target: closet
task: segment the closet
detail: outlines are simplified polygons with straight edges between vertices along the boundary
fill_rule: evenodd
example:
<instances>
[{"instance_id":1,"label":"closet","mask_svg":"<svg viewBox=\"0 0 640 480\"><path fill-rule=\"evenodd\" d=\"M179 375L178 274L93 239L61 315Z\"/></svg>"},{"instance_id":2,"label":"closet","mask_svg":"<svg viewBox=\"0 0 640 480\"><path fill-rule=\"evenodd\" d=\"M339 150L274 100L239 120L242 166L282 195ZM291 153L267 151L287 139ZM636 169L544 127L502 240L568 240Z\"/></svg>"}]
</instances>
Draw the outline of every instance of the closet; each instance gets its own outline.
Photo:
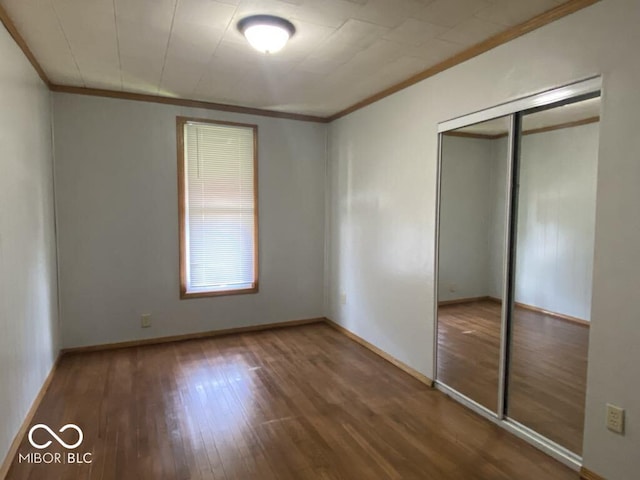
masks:
<instances>
[{"instance_id":1,"label":"closet","mask_svg":"<svg viewBox=\"0 0 640 480\"><path fill-rule=\"evenodd\" d=\"M593 78L441 123L439 129L438 216L436 239L436 385L446 393L573 467L581 464L592 284L601 78Z\"/></svg>"}]
</instances>

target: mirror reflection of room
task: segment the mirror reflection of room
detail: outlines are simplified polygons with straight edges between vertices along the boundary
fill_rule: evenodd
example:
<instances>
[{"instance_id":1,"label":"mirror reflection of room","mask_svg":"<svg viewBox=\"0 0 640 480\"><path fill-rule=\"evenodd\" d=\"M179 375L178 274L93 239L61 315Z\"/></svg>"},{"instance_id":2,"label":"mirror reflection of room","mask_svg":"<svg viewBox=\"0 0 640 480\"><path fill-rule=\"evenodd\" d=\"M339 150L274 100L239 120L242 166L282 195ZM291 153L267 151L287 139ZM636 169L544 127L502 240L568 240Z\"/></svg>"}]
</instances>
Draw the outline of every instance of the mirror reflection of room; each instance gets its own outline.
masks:
<instances>
[{"instance_id":1,"label":"mirror reflection of room","mask_svg":"<svg viewBox=\"0 0 640 480\"><path fill-rule=\"evenodd\" d=\"M501 324L501 299L504 286L503 279L505 223L505 206L507 182L509 118L504 117L445 133L442 138L439 245L439 294L437 379L494 412L498 406Z\"/></svg>"},{"instance_id":2,"label":"mirror reflection of room","mask_svg":"<svg viewBox=\"0 0 640 480\"><path fill-rule=\"evenodd\" d=\"M511 244L505 245L508 216L509 128L510 116L446 132L442 135L439 242L437 378L440 382L490 410L530 429L579 456L582 448L593 261L599 117L600 99L590 99L522 115L512 222L516 230ZM514 303L508 317L510 335L505 363L506 402L503 412L499 410L502 325L502 297L505 290L505 252L512 258L512 284L508 288Z\"/></svg>"},{"instance_id":3,"label":"mirror reflection of room","mask_svg":"<svg viewBox=\"0 0 640 480\"><path fill-rule=\"evenodd\" d=\"M511 323L511 337L508 416L573 452L581 455L584 417L595 226L596 186L600 97L523 115L519 170L516 255L514 278L515 303Z\"/></svg>"}]
</instances>

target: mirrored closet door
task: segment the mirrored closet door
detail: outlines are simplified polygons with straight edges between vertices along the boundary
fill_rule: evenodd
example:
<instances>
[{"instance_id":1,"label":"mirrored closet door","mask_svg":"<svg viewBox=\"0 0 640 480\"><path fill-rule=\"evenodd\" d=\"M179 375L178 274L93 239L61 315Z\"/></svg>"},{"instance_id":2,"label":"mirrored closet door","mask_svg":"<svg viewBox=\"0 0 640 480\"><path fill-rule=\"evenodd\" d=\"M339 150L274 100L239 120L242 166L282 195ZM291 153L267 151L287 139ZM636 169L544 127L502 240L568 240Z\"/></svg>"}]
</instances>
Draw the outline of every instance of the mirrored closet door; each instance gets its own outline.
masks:
<instances>
[{"instance_id":1,"label":"mirrored closet door","mask_svg":"<svg viewBox=\"0 0 640 480\"><path fill-rule=\"evenodd\" d=\"M596 187L600 97L522 114L518 167L513 279L513 302L511 314L507 416L574 453L581 454L584 417L595 227Z\"/></svg>"},{"instance_id":2,"label":"mirrored closet door","mask_svg":"<svg viewBox=\"0 0 640 480\"><path fill-rule=\"evenodd\" d=\"M446 132L441 139L440 221L439 258L437 378L458 392L493 412L498 412L502 321L502 298L504 287L505 210L510 122L507 116Z\"/></svg>"},{"instance_id":3,"label":"mirrored closet door","mask_svg":"<svg viewBox=\"0 0 640 480\"><path fill-rule=\"evenodd\" d=\"M593 263L600 100L598 79L567 87L448 122L440 130L439 192L437 242L437 305L436 386L482 414L492 417L509 429L570 464L579 465L582 449Z\"/></svg>"}]
</instances>

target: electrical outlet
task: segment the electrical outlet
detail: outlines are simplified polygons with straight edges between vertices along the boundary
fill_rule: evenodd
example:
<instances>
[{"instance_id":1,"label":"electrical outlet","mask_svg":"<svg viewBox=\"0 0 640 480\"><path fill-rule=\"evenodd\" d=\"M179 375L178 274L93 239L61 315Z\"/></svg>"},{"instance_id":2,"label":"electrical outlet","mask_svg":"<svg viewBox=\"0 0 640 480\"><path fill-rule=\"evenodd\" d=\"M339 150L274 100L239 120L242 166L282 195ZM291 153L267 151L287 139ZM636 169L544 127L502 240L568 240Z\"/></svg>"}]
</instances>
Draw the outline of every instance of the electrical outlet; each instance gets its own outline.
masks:
<instances>
[{"instance_id":1,"label":"electrical outlet","mask_svg":"<svg viewBox=\"0 0 640 480\"><path fill-rule=\"evenodd\" d=\"M340 295L340 304L342 305L346 305L347 301L347 296L345 292L341 292Z\"/></svg>"},{"instance_id":2,"label":"electrical outlet","mask_svg":"<svg viewBox=\"0 0 640 480\"><path fill-rule=\"evenodd\" d=\"M141 327L143 328L147 328L151 327L151 314L142 314L141 317Z\"/></svg>"},{"instance_id":3,"label":"electrical outlet","mask_svg":"<svg viewBox=\"0 0 640 480\"><path fill-rule=\"evenodd\" d=\"M612 431L620 434L624 434L624 409L617 406L610 404L606 404L606 425L608 429Z\"/></svg>"}]
</instances>

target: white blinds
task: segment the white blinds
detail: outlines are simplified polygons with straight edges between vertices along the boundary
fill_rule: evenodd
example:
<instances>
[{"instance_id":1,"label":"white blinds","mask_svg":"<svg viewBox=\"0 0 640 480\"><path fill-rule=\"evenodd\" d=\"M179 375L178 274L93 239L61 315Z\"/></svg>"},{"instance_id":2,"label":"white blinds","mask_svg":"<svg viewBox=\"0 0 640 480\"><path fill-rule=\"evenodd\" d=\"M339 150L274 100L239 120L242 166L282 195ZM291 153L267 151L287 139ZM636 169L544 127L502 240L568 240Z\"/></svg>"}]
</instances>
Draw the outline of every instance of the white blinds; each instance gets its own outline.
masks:
<instances>
[{"instance_id":1,"label":"white blinds","mask_svg":"<svg viewBox=\"0 0 640 480\"><path fill-rule=\"evenodd\" d=\"M247 126L187 122L184 126L184 177L185 211L184 215L186 248L186 293L210 292L247 289L255 286L255 250L254 145L254 128Z\"/></svg>"}]
</instances>

